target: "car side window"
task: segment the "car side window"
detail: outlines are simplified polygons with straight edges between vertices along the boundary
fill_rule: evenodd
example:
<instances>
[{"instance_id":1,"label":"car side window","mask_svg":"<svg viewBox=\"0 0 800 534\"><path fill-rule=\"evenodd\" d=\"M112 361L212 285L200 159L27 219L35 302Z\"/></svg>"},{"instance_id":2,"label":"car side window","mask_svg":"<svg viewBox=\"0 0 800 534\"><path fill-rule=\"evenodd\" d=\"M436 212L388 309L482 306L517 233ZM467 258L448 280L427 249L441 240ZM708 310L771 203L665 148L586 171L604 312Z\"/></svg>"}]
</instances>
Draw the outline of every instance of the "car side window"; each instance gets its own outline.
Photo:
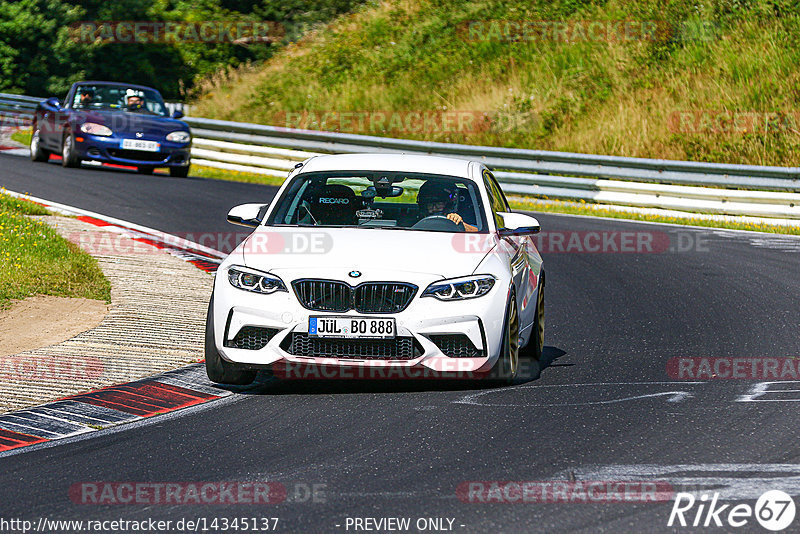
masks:
<instances>
[{"instance_id":1,"label":"car side window","mask_svg":"<svg viewBox=\"0 0 800 534\"><path fill-rule=\"evenodd\" d=\"M493 208L501 212L510 212L511 210L507 200L503 192L495 178L489 171L485 171L484 174L485 178L489 185L492 191L493 203Z\"/></svg>"},{"instance_id":2,"label":"car side window","mask_svg":"<svg viewBox=\"0 0 800 534\"><path fill-rule=\"evenodd\" d=\"M503 212L510 212L511 210L510 206L501 187L494 177L490 173L491 182L496 190L497 196L504 207Z\"/></svg>"},{"instance_id":3,"label":"car side window","mask_svg":"<svg viewBox=\"0 0 800 534\"><path fill-rule=\"evenodd\" d=\"M497 227L499 228L503 226L503 219L497 214L506 211L507 205L501 191L498 191L495 184L494 178L488 170L483 170L483 176L487 192L489 197L493 216Z\"/></svg>"}]
</instances>

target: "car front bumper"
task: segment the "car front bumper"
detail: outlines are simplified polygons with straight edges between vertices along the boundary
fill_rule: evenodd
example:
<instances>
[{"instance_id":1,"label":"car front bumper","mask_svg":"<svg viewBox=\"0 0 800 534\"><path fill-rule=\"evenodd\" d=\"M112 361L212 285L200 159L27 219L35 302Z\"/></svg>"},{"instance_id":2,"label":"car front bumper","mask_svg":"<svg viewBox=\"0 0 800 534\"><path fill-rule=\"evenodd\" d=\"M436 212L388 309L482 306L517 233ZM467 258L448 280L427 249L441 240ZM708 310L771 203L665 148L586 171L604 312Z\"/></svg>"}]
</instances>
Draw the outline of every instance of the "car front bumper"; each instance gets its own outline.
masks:
<instances>
[{"instance_id":1,"label":"car front bumper","mask_svg":"<svg viewBox=\"0 0 800 534\"><path fill-rule=\"evenodd\" d=\"M161 140L142 138L146 140L159 142L160 146L157 152L121 149L121 139L117 137L106 137L80 134L75 136L75 152L81 160L132 166L179 167L184 167L190 165L191 159L190 145L167 142Z\"/></svg>"},{"instance_id":2,"label":"car front bumper","mask_svg":"<svg viewBox=\"0 0 800 534\"><path fill-rule=\"evenodd\" d=\"M263 295L231 287L224 272L216 277L213 302L214 336L217 350L223 359L242 368L269 368L281 373L283 378L419 378L441 374L465 376L489 372L500 355L508 293L507 286L498 281L489 293L479 298L450 302L440 301L432 297L419 297L428 284L423 284L406 309L396 314L361 314L353 310L340 313L314 311L304 308L297 299L289 281L284 280L289 291ZM297 352L296 335L301 342L308 339L309 317L334 317L335 316L395 318L397 343L412 343L413 353L402 357L349 354L337 357ZM261 329L264 336L255 348L241 348L236 335ZM341 355L353 345L353 353L363 354L358 348L361 341L339 339L327 342L337 344L337 354ZM453 356L453 345L445 345L443 336L458 340L458 347L472 347ZM376 342L390 348L392 341Z\"/></svg>"}]
</instances>

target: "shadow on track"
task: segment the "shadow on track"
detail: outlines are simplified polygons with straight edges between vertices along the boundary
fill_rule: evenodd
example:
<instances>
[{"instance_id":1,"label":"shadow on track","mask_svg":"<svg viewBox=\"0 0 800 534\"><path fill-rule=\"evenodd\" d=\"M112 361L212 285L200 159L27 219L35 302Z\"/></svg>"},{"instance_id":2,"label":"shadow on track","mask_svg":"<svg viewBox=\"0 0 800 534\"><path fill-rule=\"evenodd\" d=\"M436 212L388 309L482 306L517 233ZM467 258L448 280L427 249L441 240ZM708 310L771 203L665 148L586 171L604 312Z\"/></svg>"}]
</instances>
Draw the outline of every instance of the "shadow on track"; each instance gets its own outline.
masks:
<instances>
[{"instance_id":1,"label":"shadow on track","mask_svg":"<svg viewBox=\"0 0 800 534\"><path fill-rule=\"evenodd\" d=\"M278 379L269 371L260 371L254 384L245 389L238 387L224 387L241 395L301 395L399 393L436 391L464 391L490 389L498 387L484 380L456 378L397 379L387 378L361 379L312 378L304 379ZM567 352L555 347L545 346L540 363L542 370L554 365L555 361ZM520 370L521 376L515 381L515 385L534 381L530 374L526 375L530 368L524 365ZM568 366L574 364L562 364Z\"/></svg>"}]
</instances>

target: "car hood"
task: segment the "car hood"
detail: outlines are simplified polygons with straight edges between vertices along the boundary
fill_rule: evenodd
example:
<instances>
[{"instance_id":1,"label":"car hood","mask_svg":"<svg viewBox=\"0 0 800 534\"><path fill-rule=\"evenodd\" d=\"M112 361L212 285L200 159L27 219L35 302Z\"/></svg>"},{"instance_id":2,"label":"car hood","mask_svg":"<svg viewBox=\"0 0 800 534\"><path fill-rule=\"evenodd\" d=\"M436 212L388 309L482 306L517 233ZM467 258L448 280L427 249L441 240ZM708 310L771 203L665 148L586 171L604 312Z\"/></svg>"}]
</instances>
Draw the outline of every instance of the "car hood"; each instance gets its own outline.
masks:
<instances>
[{"instance_id":1,"label":"car hood","mask_svg":"<svg viewBox=\"0 0 800 534\"><path fill-rule=\"evenodd\" d=\"M341 279L353 270L362 273L354 282L384 280L391 273L423 274L436 279L457 277L472 274L481 261L496 244L496 236L488 234L464 234L403 230L372 229L273 227L260 226L239 246L247 267L276 274L287 280L309 277Z\"/></svg>"},{"instance_id":2,"label":"car hood","mask_svg":"<svg viewBox=\"0 0 800 534\"><path fill-rule=\"evenodd\" d=\"M124 111L98 110L82 110L74 112L74 118L78 125L89 121L107 126L116 133L131 133L140 132L152 136L164 136L176 130L189 131L188 125L182 121L171 118Z\"/></svg>"}]
</instances>

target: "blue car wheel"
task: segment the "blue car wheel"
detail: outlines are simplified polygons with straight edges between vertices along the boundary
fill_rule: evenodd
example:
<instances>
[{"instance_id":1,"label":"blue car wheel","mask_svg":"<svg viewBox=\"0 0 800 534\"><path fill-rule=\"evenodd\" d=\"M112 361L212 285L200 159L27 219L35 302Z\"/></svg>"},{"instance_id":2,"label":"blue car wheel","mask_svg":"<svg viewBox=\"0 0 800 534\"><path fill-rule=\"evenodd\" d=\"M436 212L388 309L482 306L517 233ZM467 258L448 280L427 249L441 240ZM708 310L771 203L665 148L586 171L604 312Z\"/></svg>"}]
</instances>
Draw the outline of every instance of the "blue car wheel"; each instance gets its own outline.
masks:
<instances>
[{"instance_id":1,"label":"blue car wheel","mask_svg":"<svg viewBox=\"0 0 800 534\"><path fill-rule=\"evenodd\" d=\"M47 161L49 158L49 152L41 147L40 134L39 128L37 126L31 137L30 150L30 156L32 161L37 162Z\"/></svg>"},{"instance_id":2,"label":"blue car wheel","mask_svg":"<svg viewBox=\"0 0 800 534\"><path fill-rule=\"evenodd\" d=\"M62 144L62 166L67 167L77 167L79 163L75 149L74 142L74 138L71 132L67 132L64 137Z\"/></svg>"}]
</instances>

